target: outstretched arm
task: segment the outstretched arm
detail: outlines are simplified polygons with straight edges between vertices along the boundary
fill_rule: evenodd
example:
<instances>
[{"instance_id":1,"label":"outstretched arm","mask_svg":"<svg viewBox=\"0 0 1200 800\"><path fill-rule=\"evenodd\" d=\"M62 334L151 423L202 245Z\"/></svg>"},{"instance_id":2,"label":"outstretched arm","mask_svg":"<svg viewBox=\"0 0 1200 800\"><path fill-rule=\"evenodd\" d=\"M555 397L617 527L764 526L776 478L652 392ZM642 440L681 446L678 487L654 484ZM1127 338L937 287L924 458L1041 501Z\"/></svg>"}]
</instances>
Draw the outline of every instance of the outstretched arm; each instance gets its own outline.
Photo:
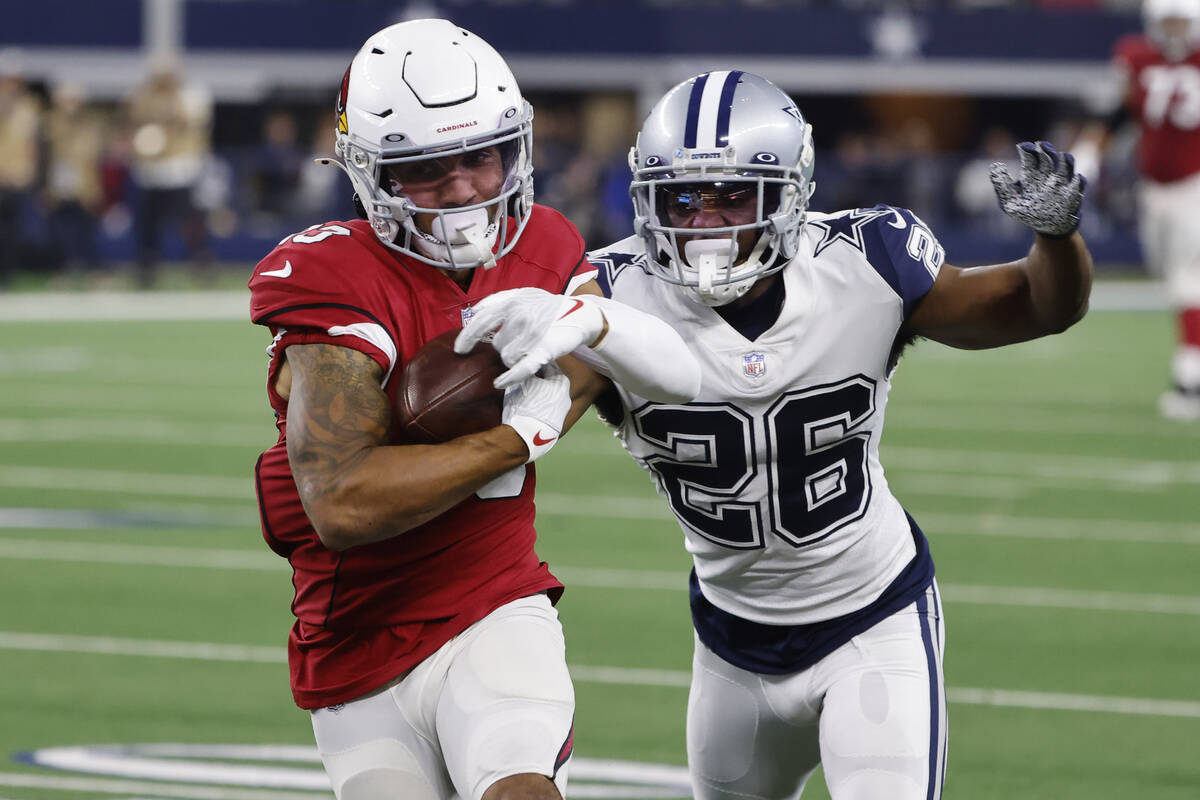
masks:
<instances>
[{"instance_id":1,"label":"outstretched arm","mask_svg":"<svg viewBox=\"0 0 1200 800\"><path fill-rule=\"evenodd\" d=\"M1012 263L963 269L945 265L934 284L905 323L903 334L922 336L955 347L970 349L992 348L1064 331L1086 314L1093 270L1091 255L1077 229L1086 180L1075 172L1071 154L1059 154L1047 143L1025 143L1020 146L1022 173L1015 179L999 166L993 165L993 181L1003 210L1035 231L1034 244L1026 257Z\"/></svg>"},{"instance_id":2,"label":"outstretched arm","mask_svg":"<svg viewBox=\"0 0 1200 800\"><path fill-rule=\"evenodd\" d=\"M476 313L456 340L455 350L466 353L477 341L494 332L493 344L510 370L498 378L495 385L502 387L564 356L571 355L605 377L650 400L668 403L690 402L700 390L701 366L678 333L660 318L601 296L594 280L568 298L535 288L512 289L493 294L476 305Z\"/></svg>"},{"instance_id":3,"label":"outstretched arm","mask_svg":"<svg viewBox=\"0 0 1200 800\"><path fill-rule=\"evenodd\" d=\"M1028 255L1021 260L1005 264L963 269L945 265L934 285L905 324L905 332L964 349L984 349L1028 340L1063 331L1082 318L1087 309L1092 277L1092 259L1081 236L1077 233L1066 239L1051 239L1038 235Z\"/></svg>"},{"instance_id":4,"label":"outstretched arm","mask_svg":"<svg viewBox=\"0 0 1200 800\"><path fill-rule=\"evenodd\" d=\"M306 344L290 346L286 351L289 366L288 409L286 430L289 460L304 509L323 543L334 551L386 539L423 524L451 508L502 473L531 460L532 447L517 426L507 424L437 445L388 445L388 433L392 417L391 405L380 386L382 371L378 364L357 350L326 344ZM521 383L520 389L558 393L547 412L533 407L540 400L511 390L506 396L505 419L511 422L513 415L554 417L559 430L570 401L564 378L556 387Z\"/></svg>"}]
</instances>

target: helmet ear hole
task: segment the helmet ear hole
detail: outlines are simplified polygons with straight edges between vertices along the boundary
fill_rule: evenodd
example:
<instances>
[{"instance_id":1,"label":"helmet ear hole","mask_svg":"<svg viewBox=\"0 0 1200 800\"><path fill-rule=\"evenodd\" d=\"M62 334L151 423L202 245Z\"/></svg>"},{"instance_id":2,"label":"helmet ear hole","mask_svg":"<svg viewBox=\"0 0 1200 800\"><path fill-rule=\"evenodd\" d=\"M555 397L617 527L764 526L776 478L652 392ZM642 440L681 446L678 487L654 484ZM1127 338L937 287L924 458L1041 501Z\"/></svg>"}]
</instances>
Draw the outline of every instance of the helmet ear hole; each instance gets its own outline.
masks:
<instances>
[{"instance_id":1,"label":"helmet ear hole","mask_svg":"<svg viewBox=\"0 0 1200 800\"><path fill-rule=\"evenodd\" d=\"M354 210L357 216L362 219L369 219L368 215L357 191L353 196L352 201Z\"/></svg>"}]
</instances>

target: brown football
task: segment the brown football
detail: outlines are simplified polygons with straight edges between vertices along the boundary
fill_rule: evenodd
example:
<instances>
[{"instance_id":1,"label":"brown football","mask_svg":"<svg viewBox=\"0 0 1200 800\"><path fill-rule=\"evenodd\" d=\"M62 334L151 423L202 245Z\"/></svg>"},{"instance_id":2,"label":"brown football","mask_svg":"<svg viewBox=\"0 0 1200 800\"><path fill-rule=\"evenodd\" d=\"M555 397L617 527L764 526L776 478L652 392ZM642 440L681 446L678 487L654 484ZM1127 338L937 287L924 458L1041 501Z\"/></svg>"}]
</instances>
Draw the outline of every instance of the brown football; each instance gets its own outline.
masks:
<instances>
[{"instance_id":1,"label":"brown football","mask_svg":"<svg viewBox=\"0 0 1200 800\"><path fill-rule=\"evenodd\" d=\"M416 443L440 443L457 437L490 429L501 423L503 391L493 388L493 382L506 368L491 343L480 342L466 355L457 355L452 347L459 330L453 329L426 342L405 366L401 374L397 415L404 439Z\"/></svg>"}]
</instances>

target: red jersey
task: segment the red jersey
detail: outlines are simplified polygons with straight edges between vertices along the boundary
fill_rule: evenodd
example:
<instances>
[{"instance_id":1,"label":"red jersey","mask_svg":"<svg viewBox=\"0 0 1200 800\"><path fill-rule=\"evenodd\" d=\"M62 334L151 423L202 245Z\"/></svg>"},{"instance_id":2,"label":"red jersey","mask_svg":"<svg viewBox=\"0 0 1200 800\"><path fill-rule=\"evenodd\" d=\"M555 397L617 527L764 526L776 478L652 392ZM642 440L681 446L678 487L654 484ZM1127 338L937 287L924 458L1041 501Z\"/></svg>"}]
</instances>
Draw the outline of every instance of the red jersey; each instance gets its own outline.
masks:
<instances>
[{"instance_id":1,"label":"red jersey","mask_svg":"<svg viewBox=\"0 0 1200 800\"><path fill-rule=\"evenodd\" d=\"M492 269L475 268L468 292L437 269L383 246L366 221L334 222L310 228L285 240L258 264L250 281L252 320L272 330L267 391L280 434L277 443L259 457L256 481L264 537L271 549L291 562L295 592L292 610L297 619L289 636L289 661L294 700L308 710L348 701L379 687L426 658L454 636L501 605L524 596L547 590L556 601L563 588L534 553L534 470L530 464L519 496L483 501L473 496L435 519L390 539L337 552L324 548L303 509L286 454L287 403L273 389L285 349L292 344L325 343L358 349L379 363L384 372L383 388L395 408L400 369L426 341L448 330L461 327L471 305L500 290L532 286L556 293L573 291L596 273L584 258L584 243L573 225L552 209L536 205L517 246Z\"/></svg>"},{"instance_id":2,"label":"red jersey","mask_svg":"<svg viewBox=\"0 0 1200 800\"><path fill-rule=\"evenodd\" d=\"M1159 183L1169 183L1200 173L1200 49L1194 50L1182 61L1172 62L1166 59L1154 41L1143 34L1130 34L1119 40L1114 49L1114 60L1128 73L1128 105L1139 121L1141 132L1138 155L1139 169L1144 177Z\"/></svg>"}]
</instances>

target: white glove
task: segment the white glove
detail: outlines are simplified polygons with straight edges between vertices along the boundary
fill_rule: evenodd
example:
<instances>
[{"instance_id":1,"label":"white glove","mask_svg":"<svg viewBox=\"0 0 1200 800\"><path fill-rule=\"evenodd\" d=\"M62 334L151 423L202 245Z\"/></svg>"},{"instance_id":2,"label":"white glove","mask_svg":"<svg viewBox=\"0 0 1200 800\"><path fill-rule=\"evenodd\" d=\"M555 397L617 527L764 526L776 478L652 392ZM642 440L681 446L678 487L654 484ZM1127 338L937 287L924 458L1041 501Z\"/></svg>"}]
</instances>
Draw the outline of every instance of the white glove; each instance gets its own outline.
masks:
<instances>
[{"instance_id":1,"label":"white glove","mask_svg":"<svg viewBox=\"0 0 1200 800\"><path fill-rule=\"evenodd\" d=\"M464 354L492 331L496 331L492 344L509 370L499 376L494 383L495 387L503 389L526 379L548 364L582 346L590 345L604 330L605 317L600 308L585 296L568 296L556 295L537 288L528 287L497 292L475 305L475 314L456 338L454 348L457 353Z\"/></svg>"},{"instance_id":2,"label":"white glove","mask_svg":"<svg viewBox=\"0 0 1200 800\"><path fill-rule=\"evenodd\" d=\"M1021 174L1016 178L1011 176L1002 162L991 164L990 177L1002 210L1008 215L1040 234L1054 238L1064 238L1071 235L1080 225L1082 199L1087 183L1086 179L1075 172L1074 157L1068 153L1059 154L1050 143L1041 141L1036 143L1024 142L1016 146L1021 160Z\"/></svg>"},{"instance_id":3,"label":"white glove","mask_svg":"<svg viewBox=\"0 0 1200 800\"><path fill-rule=\"evenodd\" d=\"M526 463L532 462L549 451L558 440L564 425L565 418L571 406L570 386L567 377L553 365L548 365L542 371L541 376L532 375L506 389L503 402L502 423L511 426L525 442L530 452Z\"/></svg>"}]
</instances>

